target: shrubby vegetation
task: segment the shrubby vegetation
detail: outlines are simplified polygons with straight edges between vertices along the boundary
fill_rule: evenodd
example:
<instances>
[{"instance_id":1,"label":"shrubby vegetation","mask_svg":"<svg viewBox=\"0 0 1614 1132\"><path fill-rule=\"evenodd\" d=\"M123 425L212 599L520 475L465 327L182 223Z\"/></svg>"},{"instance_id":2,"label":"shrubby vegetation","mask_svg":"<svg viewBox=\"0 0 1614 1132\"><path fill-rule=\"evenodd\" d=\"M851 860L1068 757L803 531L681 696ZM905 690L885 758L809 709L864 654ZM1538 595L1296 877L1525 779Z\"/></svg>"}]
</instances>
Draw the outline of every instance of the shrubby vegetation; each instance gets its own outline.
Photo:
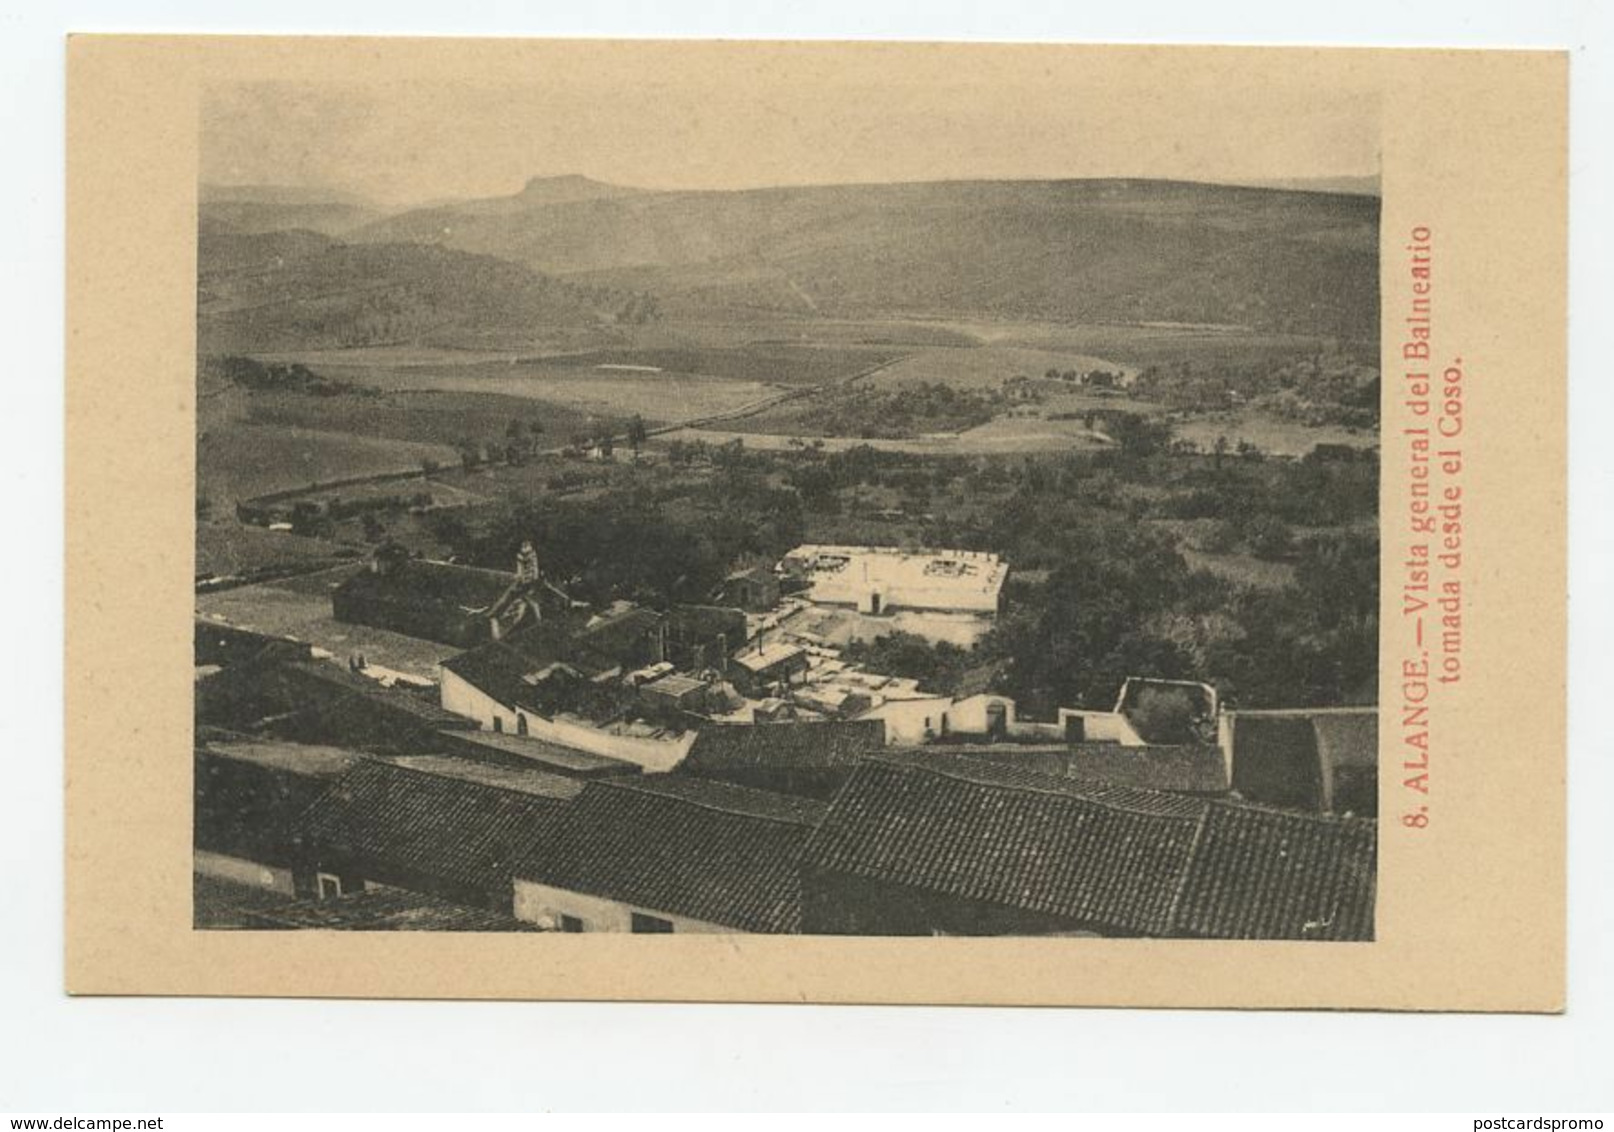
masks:
<instances>
[{"instance_id":1,"label":"shrubby vegetation","mask_svg":"<svg viewBox=\"0 0 1614 1132\"><path fill-rule=\"evenodd\" d=\"M1303 358L1277 357L1263 362L1250 359L1195 364L1191 359L1144 368L1131 389L1132 395L1179 410L1200 413L1247 405L1264 409L1279 417L1311 426L1333 425L1364 429L1378 426L1380 387L1378 370L1370 362L1342 352L1319 351Z\"/></svg>"},{"instance_id":2,"label":"shrubby vegetation","mask_svg":"<svg viewBox=\"0 0 1614 1132\"><path fill-rule=\"evenodd\" d=\"M973 663L971 652L948 642L932 643L921 637L903 632L897 632L873 641L851 643L842 652L846 660L864 665L871 671L909 677L919 681L921 691L944 693L952 690Z\"/></svg>"},{"instance_id":3,"label":"shrubby vegetation","mask_svg":"<svg viewBox=\"0 0 1614 1132\"><path fill-rule=\"evenodd\" d=\"M832 453L807 445L786 453L749 450L741 442L675 447L667 471L632 472L633 487L575 500L548 495L499 510L492 520L442 533L464 561L505 568L522 540L533 539L549 570L589 601L629 598L654 604L709 600L731 562L748 557L772 559L804 540L900 542L997 551L1012 563L1006 610L997 628L972 652L901 635L851 648L849 658L945 691L968 670L989 663L1000 670L997 687L1034 713L1062 706L1111 707L1124 677L1136 674L1213 681L1229 702L1251 707L1372 702L1377 672L1377 464L1367 459L1258 460L1172 453L1153 429L1142 429L1147 440L1092 454L1026 459L917 457L862 447ZM1190 544L1207 553L1244 553L1285 562L1294 584L1265 589L1192 568L1182 552ZM871 510L901 519L870 520Z\"/></svg>"},{"instance_id":4,"label":"shrubby vegetation","mask_svg":"<svg viewBox=\"0 0 1614 1132\"><path fill-rule=\"evenodd\" d=\"M328 396L350 393L378 394L374 389L324 377L299 363L285 364L264 363L245 356L225 356L204 358L199 362L202 378L215 377L250 390L265 392L292 392Z\"/></svg>"}]
</instances>

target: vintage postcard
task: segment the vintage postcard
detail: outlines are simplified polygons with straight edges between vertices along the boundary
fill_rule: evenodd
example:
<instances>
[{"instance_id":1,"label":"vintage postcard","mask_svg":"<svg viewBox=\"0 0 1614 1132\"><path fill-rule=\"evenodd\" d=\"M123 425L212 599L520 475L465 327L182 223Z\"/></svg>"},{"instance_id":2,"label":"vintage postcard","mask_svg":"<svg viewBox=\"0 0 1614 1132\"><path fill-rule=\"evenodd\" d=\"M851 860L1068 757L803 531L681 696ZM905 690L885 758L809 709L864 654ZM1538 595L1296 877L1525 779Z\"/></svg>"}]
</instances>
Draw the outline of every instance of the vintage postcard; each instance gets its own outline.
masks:
<instances>
[{"instance_id":1,"label":"vintage postcard","mask_svg":"<svg viewBox=\"0 0 1614 1132\"><path fill-rule=\"evenodd\" d=\"M1556 1011L1564 1006L1566 57L1558 53L854 43L87 37L69 44L68 988L75 993L494 997Z\"/></svg>"}]
</instances>

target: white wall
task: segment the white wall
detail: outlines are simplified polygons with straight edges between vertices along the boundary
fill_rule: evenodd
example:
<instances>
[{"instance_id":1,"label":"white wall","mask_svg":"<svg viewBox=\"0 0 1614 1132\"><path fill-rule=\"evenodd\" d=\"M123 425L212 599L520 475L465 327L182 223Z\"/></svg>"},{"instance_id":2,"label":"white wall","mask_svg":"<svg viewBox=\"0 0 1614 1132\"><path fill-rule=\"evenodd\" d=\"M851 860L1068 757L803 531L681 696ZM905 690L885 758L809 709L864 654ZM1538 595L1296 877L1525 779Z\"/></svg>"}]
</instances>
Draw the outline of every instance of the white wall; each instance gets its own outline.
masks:
<instances>
[{"instance_id":1,"label":"white wall","mask_svg":"<svg viewBox=\"0 0 1614 1132\"><path fill-rule=\"evenodd\" d=\"M1091 741L1113 741L1125 746L1144 746L1145 742L1125 716L1115 712L1093 711L1073 709L1059 709L1057 731L1062 739L1065 732L1066 719L1079 716L1083 721L1085 739Z\"/></svg>"},{"instance_id":2,"label":"white wall","mask_svg":"<svg viewBox=\"0 0 1614 1132\"><path fill-rule=\"evenodd\" d=\"M949 712L951 730L971 734L984 734L988 728L988 710L991 705L999 704L1004 706L1006 723L1013 725L1015 717L1015 703L1009 697L984 694L957 700L953 703Z\"/></svg>"},{"instance_id":3,"label":"white wall","mask_svg":"<svg viewBox=\"0 0 1614 1132\"><path fill-rule=\"evenodd\" d=\"M651 773L670 771L687 756L696 738L696 731L688 730L676 739L655 739L617 735L588 726L534 716L527 716L528 732L530 736L591 753L634 763Z\"/></svg>"},{"instance_id":4,"label":"white wall","mask_svg":"<svg viewBox=\"0 0 1614 1132\"><path fill-rule=\"evenodd\" d=\"M916 745L941 735L953 725L951 714L952 702L948 697L931 697L919 699L889 700L861 714L857 719L878 719L885 722L886 743L896 745Z\"/></svg>"},{"instance_id":5,"label":"white wall","mask_svg":"<svg viewBox=\"0 0 1614 1132\"><path fill-rule=\"evenodd\" d=\"M650 914L672 922L675 933L702 934L732 932L738 929L692 919L651 908L626 905L607 899L517 878L514 882L513 905L516 918L529 923L554 924L556 931L562 913L584 920L585 931L631 933L631 917L634 912Z\"/></svg>"},{"instance_id":6,"label":"white wall","mask_svg":"<svg viewBox=\"0 0 1614 1132\"><path fill-rule=\"evenodd\" d=\"M695 741L696 733L691 729L675 739L656 739L618 735L589 726L522 713L497 701L445 668L441 674L440 703L446 710L477 721L482 730L500 730L509 734L520 734L520 717L525 717L528 736L578 750L634 763L651 773L670 771L684 760Z\"/></svg>"},{"instance_id":7,"label":"white wall","mask_svg":"<svg viewBox=\"0 0 1614 1132\"><path fill-rule=\"evenodd\" d=\"M288 869L273 867L248 860L196 849L194 853L194 869L197 874L290 896L296 895L293 873Z\"/></svg>"},{"instance_id":8,"label":"white wall","mask_svg":"<svg viewBox=\"0 0 1614 1132\"><path fill-rule=\"evenodd\" d=\"M1112 741L1128 746L1141 746L1145 743L1126 718L1118 713L1064 708L1058 710L1056 723L1041 723L1018 719L1015 701L1005 696L985 694L954 701L949 713L951 731L969 734L985 733L988 726L988 710L991 705L1004 705L1007 734L1014 737L1059 742L1065 738L1067 719L1082 718L1085 739L1092 741Z\"/></svg>"},{"instance_id":9,"label":"white wall","mask_svg":"<svg viewBox=\"0 0 1614 1132\"><path fill-rule=\"evenodd\" d=\"M445 667L440 672L439 688L441 705L444 709L467 718L474 719L483 730L494 730L493 722L496 717L502 720L503 729L512 733L516 731L515 713L498 702Z\"/></svg>"}]
</instances>

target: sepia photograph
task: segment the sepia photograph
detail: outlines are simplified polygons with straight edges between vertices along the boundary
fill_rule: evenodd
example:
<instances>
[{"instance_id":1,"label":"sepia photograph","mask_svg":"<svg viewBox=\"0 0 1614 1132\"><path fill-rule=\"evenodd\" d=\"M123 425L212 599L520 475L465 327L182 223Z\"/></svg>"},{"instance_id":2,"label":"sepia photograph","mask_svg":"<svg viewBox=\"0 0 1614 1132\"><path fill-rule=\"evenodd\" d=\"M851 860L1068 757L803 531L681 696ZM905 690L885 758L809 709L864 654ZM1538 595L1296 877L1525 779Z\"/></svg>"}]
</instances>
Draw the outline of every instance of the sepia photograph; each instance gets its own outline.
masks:
<instances>
[{"instance_id":1,"label":"sepia photograph","mask_svg":"<svg viewBox=\"0 0 1614 1132\"><path fill-rule=\"evenodd\" d=\"M204 929L1169 937L1337 942L1374 939L1377 840L1380 370L1378 104L1356 93L1320 91L1276 120L1136 149L1137 131L1174 129L1145 106L1035 98L1034 85L970 87L936 67L936 82L815 91L786 114L789 81L757 91L714 74L623 85L600 73L549 73L528 85L211 82L201 94L197 199L194 927ZM1241 140L1254 126L1286 131L1280 166Z\"/></svg>"}]
</instances>

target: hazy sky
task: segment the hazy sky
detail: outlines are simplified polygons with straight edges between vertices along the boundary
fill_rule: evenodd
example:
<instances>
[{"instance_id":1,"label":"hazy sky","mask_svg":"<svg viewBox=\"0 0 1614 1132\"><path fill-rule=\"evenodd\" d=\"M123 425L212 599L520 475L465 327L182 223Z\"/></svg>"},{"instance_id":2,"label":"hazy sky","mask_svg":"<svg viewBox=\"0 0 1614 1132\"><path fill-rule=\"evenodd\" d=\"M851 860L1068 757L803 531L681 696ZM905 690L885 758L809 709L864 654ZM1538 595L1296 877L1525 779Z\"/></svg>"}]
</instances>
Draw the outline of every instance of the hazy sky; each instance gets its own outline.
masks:
<instances>
[{"instance_id":1,"label":"hazy sky","mask_svg":"<svg viewBox=\"0 0 1614 1132\"><path fill-rule=\"evenodd\" d=\"M1378 104L1372 93L1310 81L1300 68L1259 81L1232 70L1130 69L1122 82L1049 60L1050 66L980 69L950 56L884 69L876 55L831 70L809 58L752 66L738 53L719 66L657 68L640 59L557 68L498 83L428 79L357 83L251 82L210 86L202 110L201 173L207 182L342 187L390 204L514 193L529 177L575 174L646 188L734 188L766 185L976 178L1133 176L1232 181L1374 175L1378 169Z\"/></svg>"}]
</instances>

